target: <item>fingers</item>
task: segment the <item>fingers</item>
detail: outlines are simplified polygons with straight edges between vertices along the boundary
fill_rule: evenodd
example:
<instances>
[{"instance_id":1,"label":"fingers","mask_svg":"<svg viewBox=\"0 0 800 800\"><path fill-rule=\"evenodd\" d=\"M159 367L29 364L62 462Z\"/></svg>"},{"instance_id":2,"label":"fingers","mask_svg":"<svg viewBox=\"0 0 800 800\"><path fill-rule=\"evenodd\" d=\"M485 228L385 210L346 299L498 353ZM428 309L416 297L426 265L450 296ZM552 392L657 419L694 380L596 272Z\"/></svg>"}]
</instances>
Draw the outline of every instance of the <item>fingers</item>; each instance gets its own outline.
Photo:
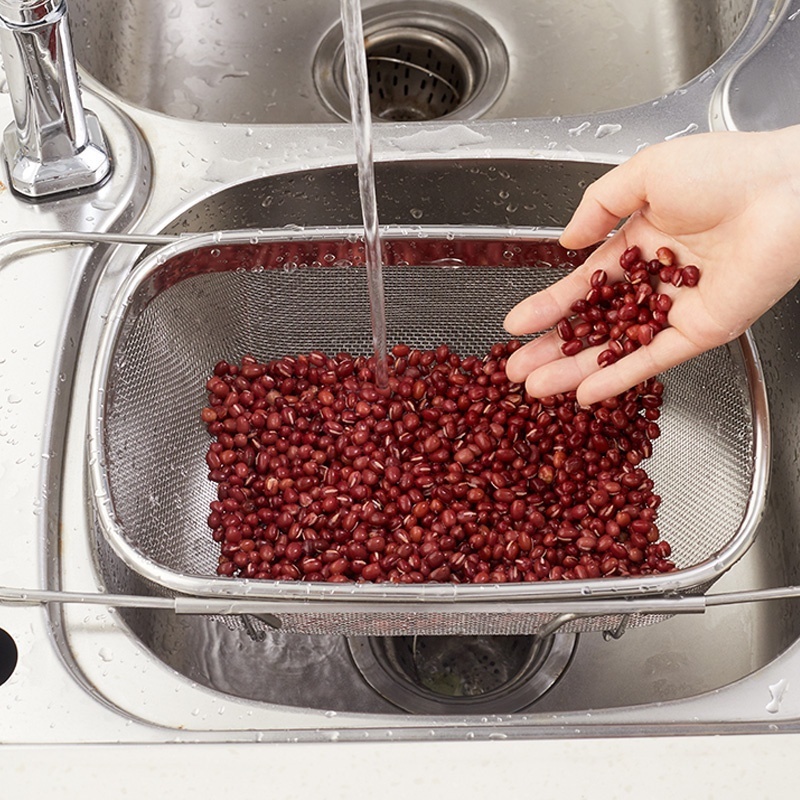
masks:
<instances>
[{"instance_id":1,"label":"fingers","mask_svg":"<svg viewBox=\"0 0 800 800\"><path fill-rule=\"evenodd\" d=\"M676 328L667 328L659 333L650 345L641 347L611 366L597 370L587 377L578 388L577 397L579 403L586 405L612 397L634 386L700 354L702 349L688 339Z\"/></svg>"},{"instance_id":2,"label":"fingers","mask_svg":"<svg viewBox=\"0 0 800 800\"><path fill-rule=\"evenodd\" d=\"M578 268L546 289L524 299L509 311L504 321L504 327L513 336L525 335L544 330L555 325L560 319L572 315L571 306L577 299L585 297L591 286L591 276L597 269L604 269L612 280L618 279L622 274L622 269L619 265L619 257L627 246L625 232L621 231L604 243Z\"/></svg>"},{"instance_id":3,"label":"fingers","mask_svg":"<svg viewBox=\"0 0 800 800\"><path fill-rule=\"evenodd\" d=\"M589 186L560 238L561 245L570 248L580 248L588 246L600 240L612 230L621 219L644 207L647 203L647 194L645 178L649 151L645 150L608 172Z\"/></svg>"},{"instance_id":4,"label":"fingers","mask_svg":"<svg viewBox=\"0 0 800 800\"><path fill-rule=\"evenodd\" d=\"M600 369L597 363L597 356L607 346L603 345L587 349L572 357L564 357L558 349L558 356L548 361L542 360L550 345L544 346L532 355L522 356L514 366L514 375L519 375L516 369L528 359L534 364L538 363L525 378L525 390L534 397L543 397L577 389L577 400L584 407L620 394L633 386L699 354L703 349L689 340L676 328L667 328L659 333L650 345L642 347L610 366ZM525 348L521 348L512 357L522 354ZM510 374L511 380L519 380Z\"/></svg>"},{"instance_id":5,"label":"fingers","mask_svg":"<svg viewBox=\"0 0 800 800\"><path fill-rule=\"evenodd\" d=\"M526 344L517 350L509 357L506 368L506 374L511 381L522 384L530 373L551 362L562 359L561 346L564 342L552 331Z\"/></svg>"},{"instance_id":6,"label":"fingers","mask_svg":"<svg viewBox=\"0 0 800 800\"><path fill-rule=\"evenodd\" d=\"M510 310L506 316L503 325L512 336L524 335L544 330L554 325L563 317L571 314L570 307L575 300L587 293L588 280L577 270L545 289L524 299Z\"/></svg>"}]
</instances>

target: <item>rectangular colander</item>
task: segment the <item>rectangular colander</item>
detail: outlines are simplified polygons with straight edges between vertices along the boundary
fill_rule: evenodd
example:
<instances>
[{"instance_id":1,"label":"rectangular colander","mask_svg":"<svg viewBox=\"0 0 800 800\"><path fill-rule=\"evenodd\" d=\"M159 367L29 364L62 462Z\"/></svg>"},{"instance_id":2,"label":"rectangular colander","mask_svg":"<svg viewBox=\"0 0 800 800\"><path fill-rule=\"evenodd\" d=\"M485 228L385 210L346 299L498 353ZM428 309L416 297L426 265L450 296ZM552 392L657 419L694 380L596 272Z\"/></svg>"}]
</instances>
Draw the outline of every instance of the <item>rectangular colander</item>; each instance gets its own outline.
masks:
<instances>
[{"instance_id":1,"label":"rectangular colander","mask_svg":"<svg viewBox=\"0 0 800 800\"><path fill-rule=\"evenodd\" d=\"M356 229L236 231L187 237L150 254L134 267L108 316L94 372L87 453L101 570L108 575L135 574L137 591L160 596L231 599L232 608L256 601L271 608L266 620L288 632L349 635L498 634L538 633L557 621L567 630L597 630L660 620L650 599L701 594L746 551L755 536L766 490L769 438L766 398L757 355L748 335L667 372L659 438L647 470L663 500L658 523L679 570L659 575L496 585L407 585L337 584L249 580L216 576L218 549L205 522L216 487L208 480L205 456L210 440L198 412L208 402L204 382L218 360L238 361L247 353L261 360L311 351L371 353L371 336L362 243ZM387 230L384 239L386 308L390 341L427 349L445 343L462 355L485 353L492 344L507 338L501 323L507 310L524 297L547 286L586 257L557 245L558 230L418 228Z\"/></svg>"}]
</instances>

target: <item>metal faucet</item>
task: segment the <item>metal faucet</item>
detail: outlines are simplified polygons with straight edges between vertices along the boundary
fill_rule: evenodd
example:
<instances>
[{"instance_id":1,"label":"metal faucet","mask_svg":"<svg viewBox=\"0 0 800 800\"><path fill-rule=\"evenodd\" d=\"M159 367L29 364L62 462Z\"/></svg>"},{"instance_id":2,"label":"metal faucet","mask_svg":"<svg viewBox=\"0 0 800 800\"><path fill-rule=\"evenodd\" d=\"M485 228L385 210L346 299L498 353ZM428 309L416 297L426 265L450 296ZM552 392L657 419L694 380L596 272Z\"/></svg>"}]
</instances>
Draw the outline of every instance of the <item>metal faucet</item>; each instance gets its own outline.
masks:
<instances>
[{"instance_id":1,"label":"metal faucet","mask_svg":"<svg viewBox=\"0 0 800 800\"><path fill-rule=\"evenodd\" d=\"M98 185L110 174L111 166L107 145L97 117L82 107L76 68L68 26L66 0L0 0L0 44L15 120L4 132L3 147L12 188L26 197L36 199L59 193L79 191Z\"/></svg>"}]
</instances>

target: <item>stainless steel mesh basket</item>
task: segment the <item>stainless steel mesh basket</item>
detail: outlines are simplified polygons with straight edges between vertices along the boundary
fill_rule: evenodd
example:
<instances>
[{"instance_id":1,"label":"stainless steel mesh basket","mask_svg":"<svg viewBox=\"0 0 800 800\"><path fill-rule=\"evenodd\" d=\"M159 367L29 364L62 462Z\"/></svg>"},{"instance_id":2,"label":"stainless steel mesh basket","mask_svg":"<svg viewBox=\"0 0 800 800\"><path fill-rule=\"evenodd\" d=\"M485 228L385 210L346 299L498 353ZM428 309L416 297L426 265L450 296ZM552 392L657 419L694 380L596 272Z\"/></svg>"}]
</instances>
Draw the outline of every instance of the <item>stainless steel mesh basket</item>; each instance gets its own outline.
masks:
<instances>
[{"instance_id":1,"label":"stainless steel mesh basket","mask_svg":"<svg viewBox=\"0 0 800 800\"><path fill-rule=\"evenodd\" d=\"M316 349L332 352L370 353L371 341L362 245L355 229L216 233L187 238L149 255L134 268L109 314L94 373L87 450L94 517L105 540L98 550L99 559L117 559L136 575L140 592L273 601L271 621L291 632L360 635L536 633L580 601L583 610L565 630L604 629L653 622L646 600L657 595L702 593L751 545L764 502L768 459L768 423L765 392L757 356L747 336L668 372L661 428L648 471L663 498L658 524L679 568L676 572L644 577L495 585L419 585L321 584L242 580L215 576L218 550L206 525L209 502L216 496L203 459L210 440L198 414L206 401L205 380L220 357L234 361L249 352L261 360ZM505 311L523 297L546 286L582 261L586 254L565 251L555 243L558 231L417 228L386 232L384 267L390 340L429 348L445 342L462 354L481 354L505 336L501 324ZM627 599L626 613L608 612L602 601ZM598 610L585 614L587 600Z\"/></svg>"}]
</instances>

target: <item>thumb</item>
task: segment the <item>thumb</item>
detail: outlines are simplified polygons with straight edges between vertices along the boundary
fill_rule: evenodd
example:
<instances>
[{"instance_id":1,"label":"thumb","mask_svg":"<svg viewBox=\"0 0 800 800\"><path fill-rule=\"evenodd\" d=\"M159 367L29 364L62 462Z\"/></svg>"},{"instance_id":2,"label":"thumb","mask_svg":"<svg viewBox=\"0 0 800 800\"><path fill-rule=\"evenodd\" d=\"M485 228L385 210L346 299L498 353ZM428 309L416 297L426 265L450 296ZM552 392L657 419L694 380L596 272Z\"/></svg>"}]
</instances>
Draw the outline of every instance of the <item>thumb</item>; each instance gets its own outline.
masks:
<instances>
[{"instance_id":1,"label":"thumb","mask_svg":"<svg viewBox=\"0 0 800 800\"><path fill-rule=\"evenodd\" d=\"M591 245L605 237L617 224L622 218L626 217L647 204L647 194L645 180L647 153L646 149L605 174L588 187L572 217L560 237L560 243L566 248L577 249Z\"/></svg>"}]
</instances>

